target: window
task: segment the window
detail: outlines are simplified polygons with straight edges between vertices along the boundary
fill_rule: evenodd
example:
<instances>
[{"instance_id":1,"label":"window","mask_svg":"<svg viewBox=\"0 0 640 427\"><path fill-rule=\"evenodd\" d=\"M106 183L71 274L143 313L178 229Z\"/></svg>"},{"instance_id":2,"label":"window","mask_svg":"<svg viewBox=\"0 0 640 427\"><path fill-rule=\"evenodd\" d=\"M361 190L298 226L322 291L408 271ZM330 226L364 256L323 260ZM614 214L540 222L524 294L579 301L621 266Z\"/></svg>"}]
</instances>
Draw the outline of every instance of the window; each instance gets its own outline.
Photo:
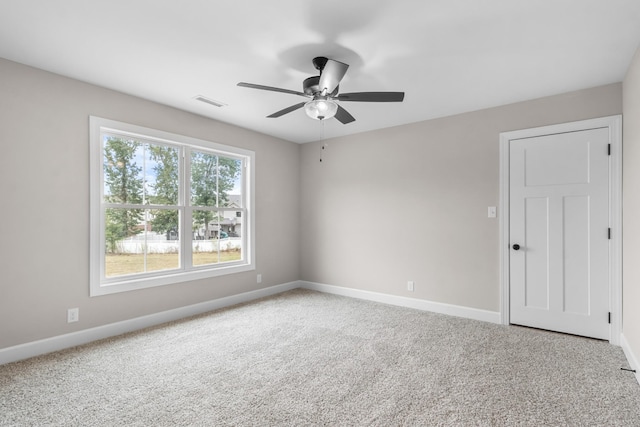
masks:
<instances>
[{"instance_id":1,"label":"window","mask_svg":"<svg viewBox=\"0 0 640 427\"><path fill-rule=\"evenodd\" d=\"M240 272L254 269L253 182L254 152L197 139L95 117L90 117L91 243L90 294L95 296Z\"/></svg>"}]
</instances>

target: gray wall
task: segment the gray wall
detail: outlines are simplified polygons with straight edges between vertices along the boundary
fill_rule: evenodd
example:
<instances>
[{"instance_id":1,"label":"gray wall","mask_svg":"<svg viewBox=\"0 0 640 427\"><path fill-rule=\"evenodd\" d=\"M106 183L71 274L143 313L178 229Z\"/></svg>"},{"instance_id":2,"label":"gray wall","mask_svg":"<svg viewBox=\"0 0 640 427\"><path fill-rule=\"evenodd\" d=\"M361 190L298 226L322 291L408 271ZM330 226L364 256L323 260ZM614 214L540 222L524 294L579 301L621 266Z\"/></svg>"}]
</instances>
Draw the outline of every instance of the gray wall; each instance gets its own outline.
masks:
<instances>
[{"instance_id":1,"label":"gray wall","mask_svg":"<svg viewBox=\"0 0 640 427\"><path fill-rule=\"evenodd\" d=\"M0 349L19 344L261 288L299 279L299 145L287 142L133 97L0 59L0 197L2 209L0 216ZM88 268L89 264L89 187L88 183L89 131L89 114L253 150L256 154L257 271L95 298L89 298ZM66 324L66 309L80 307L80 323ZM263 273L263 283L256 285L256 273Z\"/></svg>"},{"instance_id":2,"label":"gray wall","mask_svg":"<svg viewBox=\"0 0 640 427\"><path fill-rule=\"evenodd\" d=\"M622 107L621 83L606 86L423 122L307 144L302 147L301 159L302 181L301 212L301 279L309 281L494 311L499 311L499 220L487 218L487 206L497 206L499 197L499 132L619 114ZM415 282L415 292L408 292L406 284L410 280Z\"/></svg>"},{"instance_id":3,"label":"gray wall","mask_svg":"<svg viewBox=\"0 0 640 427\"><path fill-rule=\"evenodd\" d=\"M640 208L640 48L639 48L628 71L623 83L623 109L624 113L623 138L623 236L623 333L631 349L636 357L640 357Z\"/></svg>"}]
</instances>

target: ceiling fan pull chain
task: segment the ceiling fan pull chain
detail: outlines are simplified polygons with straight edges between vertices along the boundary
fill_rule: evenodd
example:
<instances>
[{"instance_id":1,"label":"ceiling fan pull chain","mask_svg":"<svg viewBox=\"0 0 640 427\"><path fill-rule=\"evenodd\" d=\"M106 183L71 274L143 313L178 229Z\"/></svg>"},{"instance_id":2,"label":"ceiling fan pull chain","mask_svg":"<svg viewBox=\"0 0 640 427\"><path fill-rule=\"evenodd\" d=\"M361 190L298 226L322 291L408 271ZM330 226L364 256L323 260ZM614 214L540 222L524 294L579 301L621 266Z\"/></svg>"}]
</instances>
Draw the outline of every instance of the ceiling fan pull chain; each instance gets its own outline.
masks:
<instances>
[{"instance_id":1,"label":"ceiling fan pull chain","mask_svg":"<svg viewBox=\"0 0 640 427\"><path fill-rule=\"evenodd\" d=\"M321 147L320 160L321 164L323 162L324 152L326 145L324 144L324 120L323 120L321 121L320 122L321 127L320 136L320 141L322 141L323 143Z\"/></svg>"}]
</instances>

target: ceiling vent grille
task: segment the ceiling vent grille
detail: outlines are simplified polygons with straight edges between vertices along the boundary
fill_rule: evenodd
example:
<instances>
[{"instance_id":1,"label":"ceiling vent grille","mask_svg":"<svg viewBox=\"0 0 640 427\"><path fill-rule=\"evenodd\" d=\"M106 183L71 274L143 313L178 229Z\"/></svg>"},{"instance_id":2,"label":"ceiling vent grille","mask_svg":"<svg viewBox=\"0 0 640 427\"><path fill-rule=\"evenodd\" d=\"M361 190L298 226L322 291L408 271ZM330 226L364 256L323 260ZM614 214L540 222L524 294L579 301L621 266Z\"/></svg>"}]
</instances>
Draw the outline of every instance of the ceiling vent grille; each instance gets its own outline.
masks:
<instances>
[{"instance_id":1,"label":"ceiling vent grille","mask_svg":"<svg viewBox=\"0 0 640 427\"><path fill-rule=\"evenodd\" d=\"M228 106L227 105L227 104L214 100L211 99L201 95L198 95L193 98L195 99L202 102L218 107Z\"/></svg>"}]
</instances>

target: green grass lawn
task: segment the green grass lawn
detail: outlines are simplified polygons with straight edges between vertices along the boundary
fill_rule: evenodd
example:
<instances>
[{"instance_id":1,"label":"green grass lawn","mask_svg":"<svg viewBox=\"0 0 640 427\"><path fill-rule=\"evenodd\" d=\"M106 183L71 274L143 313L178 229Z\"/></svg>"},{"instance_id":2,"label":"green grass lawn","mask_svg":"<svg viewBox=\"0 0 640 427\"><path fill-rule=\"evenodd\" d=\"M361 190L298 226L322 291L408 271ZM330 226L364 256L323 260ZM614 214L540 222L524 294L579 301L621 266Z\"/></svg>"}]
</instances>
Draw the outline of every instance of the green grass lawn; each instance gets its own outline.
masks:
<instances>
[{"instance_id":1,"label":"green grass lawn","mask_svg":"<svg viewBox=\"0 0 640 427\"><path fill-rule=\"evenodd\" d=\"M145 272L144 265L144 254L106 254L106 277L111 277ZM218 253L200 252L193 254L193 265L198 266L221 263L241 260L241 251L224 251L219 253L220 257L218 261ZM151 272L171 269L175 269L179 267L179 254L147 254L147 272Z\"/></svg>"}]
</instances>

